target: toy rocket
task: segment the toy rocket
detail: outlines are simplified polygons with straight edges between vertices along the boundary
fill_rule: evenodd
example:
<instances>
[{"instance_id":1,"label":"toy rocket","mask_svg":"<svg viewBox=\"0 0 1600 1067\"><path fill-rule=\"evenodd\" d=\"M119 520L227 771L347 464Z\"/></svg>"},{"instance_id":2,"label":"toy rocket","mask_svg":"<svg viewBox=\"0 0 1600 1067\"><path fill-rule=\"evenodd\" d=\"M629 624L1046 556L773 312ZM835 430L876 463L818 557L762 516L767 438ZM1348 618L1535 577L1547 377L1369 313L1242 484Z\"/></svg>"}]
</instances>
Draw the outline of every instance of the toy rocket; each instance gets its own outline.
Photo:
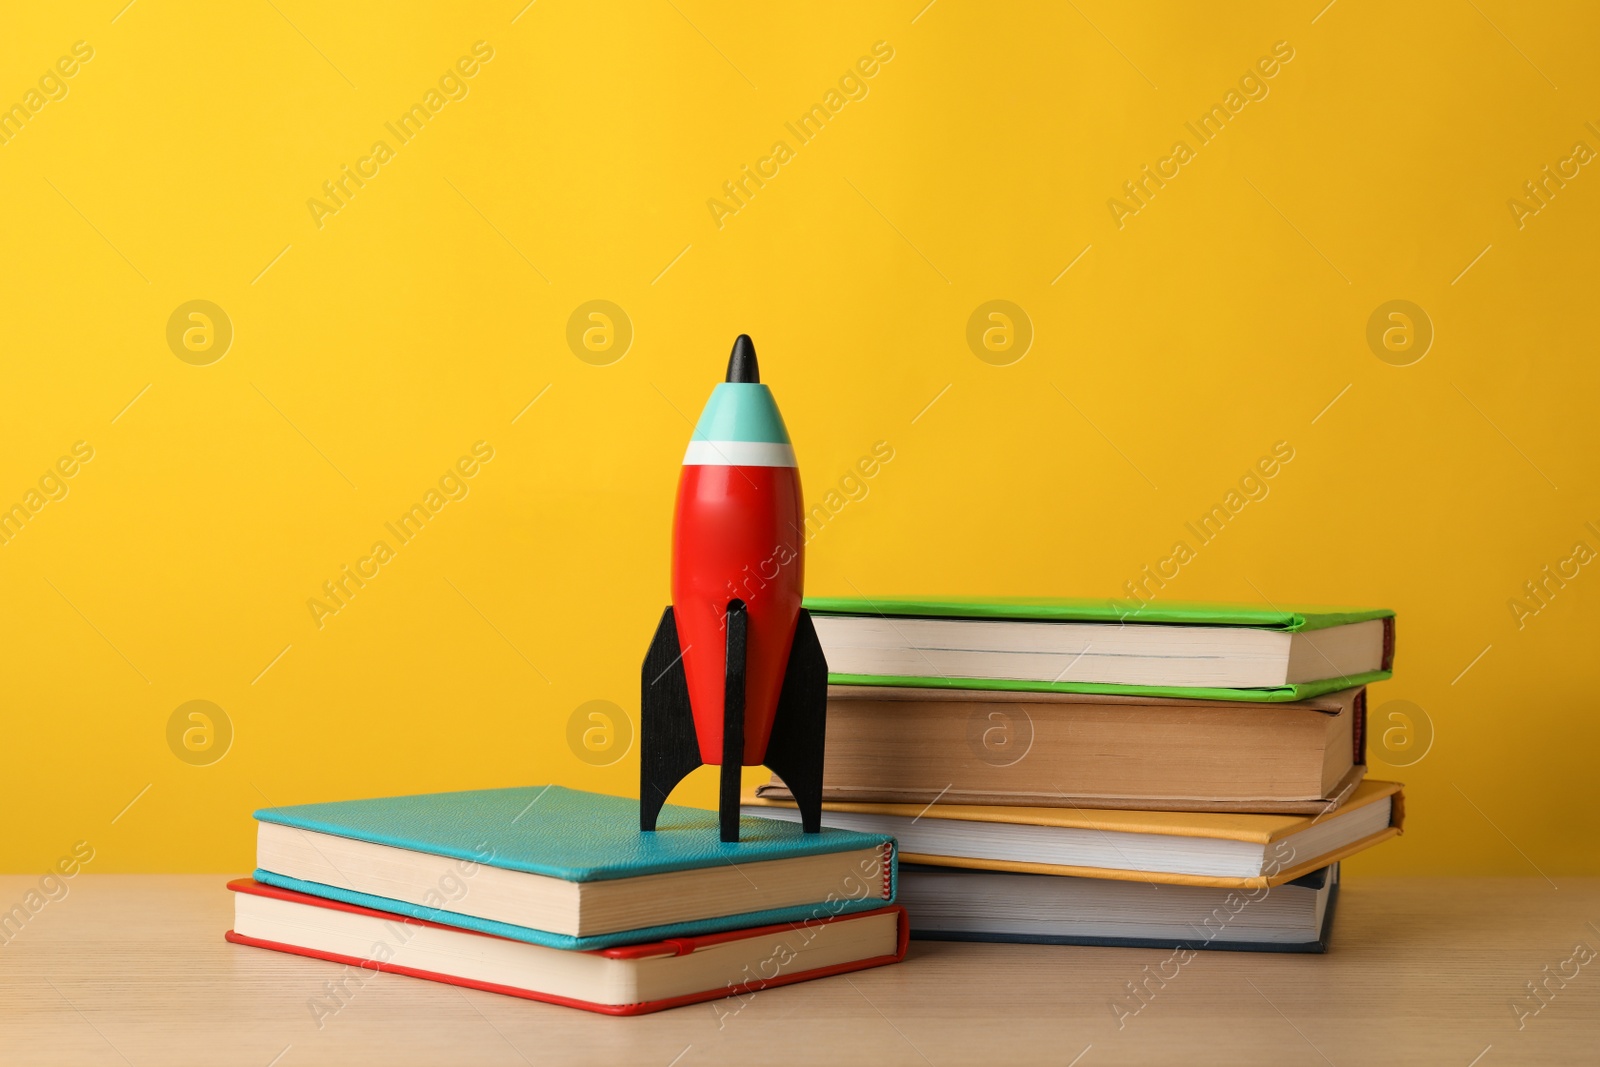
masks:
<instances>
[{"instance_id":1,"label":"toy rocket","mask_svg":"<svg viewBox=\"0 0 1600 1067\"><path fill-rule=\"evenodd\" d=\"M665 610L642 666L640 830L651 832L670 791L690 772L703 764L721 766L719 805L721 840L738 841L740 767L763 764L780 776L795 797L806 833L820 830L827 666L808 613L802 607L804 515L798 472L786 428L768 387L760 383L755 349L748 336L740 335L733 346L725 382L716 386L701 415L684 458L675 507L672 560L672 605Z\"/></svg>"}]
</instances>

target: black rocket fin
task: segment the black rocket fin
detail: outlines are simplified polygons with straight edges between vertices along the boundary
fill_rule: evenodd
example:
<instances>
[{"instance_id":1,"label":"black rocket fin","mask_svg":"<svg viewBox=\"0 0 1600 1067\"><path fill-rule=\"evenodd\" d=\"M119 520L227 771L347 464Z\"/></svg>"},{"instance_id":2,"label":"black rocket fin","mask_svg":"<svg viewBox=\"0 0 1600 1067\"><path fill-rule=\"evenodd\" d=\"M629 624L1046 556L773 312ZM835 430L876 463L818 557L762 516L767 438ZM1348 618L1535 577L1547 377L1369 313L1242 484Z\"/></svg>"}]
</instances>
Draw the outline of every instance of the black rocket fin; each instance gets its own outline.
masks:
<instances>
[{"instance_id":1,"label":"black rocket fin","mask_svg":"<svg viewBox=\"0 0 1600 1067\"><path fill-rule=\"evenodd\" d=\"M672 607L666 608L642 664L641 731L640 831L655 831L658 815L674 787L701 763L681 650Z\"/></svg>"},{"instance_id":2,"label":"black rocket fin","mask_svg":"<svg viewBox=\"0 0 1600 1067\"><path fill-rule=\"evenodd\" d=\"M722 758L719 795L720 837L723 842L737 842L739 838L739 811L741 776L744 754L744 725L746 702L746 677L748 614L743 601L736 599L729 602L725 616L727 632Z\"/></svg>"},{"instance_id":3,"label":"black rocket fin","mask_svg":"<svg viewBox=\"0 0 1600 1067\"><path fill-rule=\"evenodd\" d=\"M765 765L780 777L795 799L805 833L820 832L826 712L827 664L808 611L802 609L799 614L794 639L765 757Z\"/></svg>"}]
</instances>

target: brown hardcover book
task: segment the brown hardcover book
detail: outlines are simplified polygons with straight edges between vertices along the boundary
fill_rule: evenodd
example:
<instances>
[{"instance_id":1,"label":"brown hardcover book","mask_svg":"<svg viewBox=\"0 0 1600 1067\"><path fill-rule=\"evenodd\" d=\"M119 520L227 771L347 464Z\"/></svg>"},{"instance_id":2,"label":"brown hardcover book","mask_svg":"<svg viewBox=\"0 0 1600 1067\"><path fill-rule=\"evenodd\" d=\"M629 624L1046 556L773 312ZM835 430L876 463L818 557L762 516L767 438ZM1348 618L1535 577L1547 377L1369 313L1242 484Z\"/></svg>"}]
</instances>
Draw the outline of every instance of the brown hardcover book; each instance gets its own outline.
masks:
<instances>
[{"instance_id":1,"label":"brown hardcover book","mask_svg":"<svg viewBox=\"0 0 1600 1067\"><path fill-rule=\"evenodd\" d=\"M1364 776L1365 688L1356 688L1294 703L1235 703L1152 697L830 685L825 756L824 800L839 802L994 805L1309 814L1324 812L1346 800ZM756 791L762 799L792 799L777 777Z\"/></svg>"}]
</instances>

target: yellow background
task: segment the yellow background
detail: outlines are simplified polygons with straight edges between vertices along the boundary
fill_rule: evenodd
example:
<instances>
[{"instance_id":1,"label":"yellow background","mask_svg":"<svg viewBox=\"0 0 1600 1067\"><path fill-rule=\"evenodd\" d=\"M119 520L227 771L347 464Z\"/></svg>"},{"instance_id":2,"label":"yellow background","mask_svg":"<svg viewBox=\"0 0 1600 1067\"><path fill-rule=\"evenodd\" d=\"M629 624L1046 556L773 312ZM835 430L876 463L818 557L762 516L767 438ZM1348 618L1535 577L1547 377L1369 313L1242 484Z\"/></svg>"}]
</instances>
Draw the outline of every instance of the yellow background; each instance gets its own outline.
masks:
<instances>
[{"instance_id":1,"label":"yellow background","mask_svg":"<svg viewBox=\"0 0 1600 1067\"><path fill-rule=\"evenodd\" d=\"M738 331L752 333L793 435L812 502L882 440L895 456L809 543L809 592L1117 595L1281 440L1296 456L1161 593L1164 598L1387 605L1400 613L1398 673L1372 696L1420 706L1434 740L1414 766L1372 770L1409 782L1408 834L1349 865L1355 872L1600 872L1594 793L1599 567L1586 567L1519 629L1507 602L1581 539L1600 550L1593 312L1600 176L1587 166L1519 229L1506 202L1581 140L1600 149L1595 14L1578 3L1533 10L1500 0L1412 5L983 4L771 5L661 2L414 5L106 2L12 10L0 43L0 104L18 100L80 39L95 55L0 153L5 242L0 262L0 504L16 503L80 439L95 455L0 553L1 869L39 872L84 839L97 850L88 871L248 870L254 808L273 803L551 781L625 794L636 789L637 747L606 768L580 761L566 740L574 708L605 699L636 715L639 661L667 593L669 513L685 439ZM320 630L306 605L479 440L495 450L469 487ZM494 58L320 230L306 205L481 39ZM1281 40L1295 56L1140 212L1118 228L1106 203L1171 145ZM1436 335L1420 363L1388 366L1367 345L1368 316L1394 298L1423 307ZM194 298L224 308L236 336L220 362L194 367L167 347L168 316ZM993 298L1024 308L1036 336L1020 362L994 367L967 346L968 316ZM623 359L596 367L568 349L567 318L595 298L625 308L635 336ZM236 733L224 759L195 767L168 748L168 717L190 699L220 705ZM881 40L894 55L807 145L785 130ZM719 230L706 203L781 138L795 157ZM713 772L701 771L677 797L710 803Z\"/></svg>"}]
</instances>

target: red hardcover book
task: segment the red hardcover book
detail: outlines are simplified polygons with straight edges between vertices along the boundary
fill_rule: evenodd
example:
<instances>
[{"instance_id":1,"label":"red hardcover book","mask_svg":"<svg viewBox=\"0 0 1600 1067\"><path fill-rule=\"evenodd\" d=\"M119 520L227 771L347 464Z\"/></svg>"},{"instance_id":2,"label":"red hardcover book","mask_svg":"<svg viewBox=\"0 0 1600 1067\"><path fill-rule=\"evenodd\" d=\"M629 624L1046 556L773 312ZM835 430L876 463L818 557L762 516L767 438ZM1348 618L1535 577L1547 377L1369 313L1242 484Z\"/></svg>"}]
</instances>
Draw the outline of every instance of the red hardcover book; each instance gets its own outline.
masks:
<instances>
[{"instance_id":1,"label":"red hardcover book","mask_svg":"<svg viewBox=\"0 0 1600 1067\"><path fill-rule=\"evenodd\" d=\"M909 931L905 910L897 906L833 916L821 905L814 920L587 951L563 950L380 911L240 879L227 885L235 894L235 927L224 936L230 942L331 961L369 972L388 972L613 1015L637 1015L688 1004L750 994L783 985L896 962L904 958Z\"/></svg>"}]
</instances>

